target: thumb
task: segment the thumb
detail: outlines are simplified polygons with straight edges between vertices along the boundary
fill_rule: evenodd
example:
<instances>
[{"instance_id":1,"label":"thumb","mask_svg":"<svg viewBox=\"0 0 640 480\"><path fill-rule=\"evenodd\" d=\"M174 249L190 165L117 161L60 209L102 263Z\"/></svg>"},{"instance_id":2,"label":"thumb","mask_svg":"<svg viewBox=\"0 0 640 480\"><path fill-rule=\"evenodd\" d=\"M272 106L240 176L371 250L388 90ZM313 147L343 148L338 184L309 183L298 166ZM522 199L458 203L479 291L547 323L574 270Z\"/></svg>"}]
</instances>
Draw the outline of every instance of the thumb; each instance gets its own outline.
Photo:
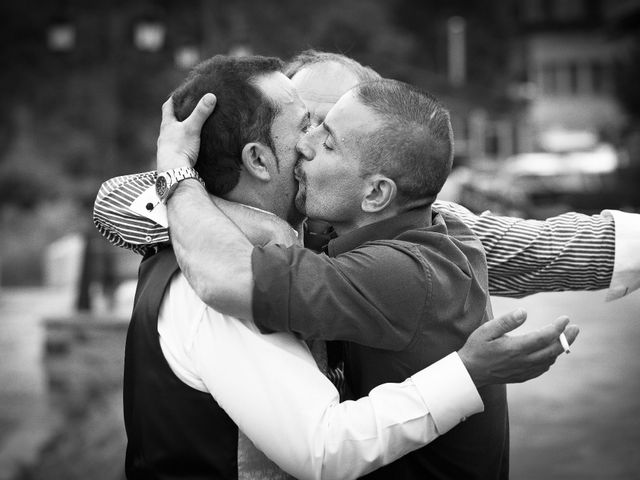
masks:
<instances>
[{"instance_id":1,"label":"thumb","mask_svg":"<svg viewBox=\"0 0 640 480\"><path fill-rule=\"evenodd\" d=\"M572 325L568 325L564 332L569 344L571 345L575 340L579 333L579 327L576 325L570 324Z\"/></svg>"},{"instance_id":2,"label":"thumb","mask_svg":"<svg viewBox=\"0 0 640 480\"><path fill-rule=\"evenodd\" d=\"M162 106L162 116L161 127L177 121L175 117L174 111L173 98L169 97L167 101L166 100Z\"/></svg>"},{"instance_id":3,"label":"thumb","mask_svg":"<svg viewBox=\"0 0 640 480\"><path fill-rule=\"evenodd\" d=\"M526 311L522 309L518 309L487 322L480 327L483 331L484 336L488 339L491 340L498 338L522 325L527 317Z\"/></svg>"},{"instance_id":4,"label":"thumb","mask_svg":"<svg viewBox=\"0 0 640 480\"><path fill-rule=\"evenodd\" d=\"M200 132L205 121L209 118L215 107L217 99L213 93L206 93L200 100L189 117L184 120L184 123L193 131Z\"/></svg>"}]
</instances>

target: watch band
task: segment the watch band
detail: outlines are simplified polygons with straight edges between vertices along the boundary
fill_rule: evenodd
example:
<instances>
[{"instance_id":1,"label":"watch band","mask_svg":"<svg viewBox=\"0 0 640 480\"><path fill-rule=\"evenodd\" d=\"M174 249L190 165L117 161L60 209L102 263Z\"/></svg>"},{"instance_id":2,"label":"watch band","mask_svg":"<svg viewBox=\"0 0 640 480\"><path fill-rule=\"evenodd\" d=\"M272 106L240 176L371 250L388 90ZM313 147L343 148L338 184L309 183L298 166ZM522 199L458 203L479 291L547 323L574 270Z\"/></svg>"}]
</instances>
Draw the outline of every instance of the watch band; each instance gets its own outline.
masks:
<instances>
[{"instance_id":1,"label":"watch band","mask_svg":"<svg viewBox=\"0 0 640 480\"><path fill-rule=\"evenodd\" d=\"M158 172L156 180L156 192L161 202L165 204L177 187L180 181L190 178L196 179L204 186L205 186L204 182L194 167L178 167L180 168L171 169L164 172Z\"/></svg>"}]
</instances>

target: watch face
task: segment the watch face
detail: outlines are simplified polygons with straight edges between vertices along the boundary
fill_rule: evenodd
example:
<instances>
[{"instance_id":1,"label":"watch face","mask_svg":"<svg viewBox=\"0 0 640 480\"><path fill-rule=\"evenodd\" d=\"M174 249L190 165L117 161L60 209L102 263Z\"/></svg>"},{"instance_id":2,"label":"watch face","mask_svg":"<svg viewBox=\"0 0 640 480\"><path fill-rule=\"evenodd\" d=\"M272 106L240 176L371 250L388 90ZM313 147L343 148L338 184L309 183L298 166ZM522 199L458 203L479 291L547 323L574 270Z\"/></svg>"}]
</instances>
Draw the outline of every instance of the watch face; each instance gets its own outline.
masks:
<instances>
[{"instance_id":1,"label":"watch face","mask_svg":"<svg viewBox=\"0 0 640 480\"><path fill-rule=\"evenodd\" d=\"M159 198L162 199L166 196L168 189L167 181L165 177L163 176L158 176L156 180L156 192Z\"/></svg>"}]
</instances>

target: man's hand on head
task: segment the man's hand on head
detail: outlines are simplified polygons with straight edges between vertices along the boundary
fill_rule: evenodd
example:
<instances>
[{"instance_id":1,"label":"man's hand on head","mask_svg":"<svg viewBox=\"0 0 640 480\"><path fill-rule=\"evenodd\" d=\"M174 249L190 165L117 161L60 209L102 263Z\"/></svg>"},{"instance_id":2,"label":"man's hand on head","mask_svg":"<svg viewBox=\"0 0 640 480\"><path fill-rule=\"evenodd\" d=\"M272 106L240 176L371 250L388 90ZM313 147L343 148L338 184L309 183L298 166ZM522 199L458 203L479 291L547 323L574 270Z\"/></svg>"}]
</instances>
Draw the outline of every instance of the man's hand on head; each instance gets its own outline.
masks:
<instances>
[{"instance_id":1,"label":"man's hand on head","mask_svg":"<svg viewBox=\"0 0 640 480\"><path fill-rule=\"evenodd\" d=\"M169 98L162 106L162 122L160 128L160 132L157 143L157 170L161 172L176 168L194 166L198 157L200 146L200 137L202 126L213 111L216 104L216 96L208 93L202 97L189 117L181 122L176 119L174 112L173 99Z\"/></svg>"},{"instance_id":2,"label":"man's hand on head","mask_svg":"<svg viewBox=\"0 0 640 480\"><path fill-rule=\"evenodd\" d=\"M573 343L579 332L577 325L569 325L569 320L567 316L560 317L551 324L537 331L515 336L506 334L523 324L526 319L526 311L518 310L487 322L474 331L458 353L476 386L479 387L490 384L519 383L532 379L547 371L564 350L559 339L560 334L564 332L569 344Z\"/></svg>"}]
</instances>

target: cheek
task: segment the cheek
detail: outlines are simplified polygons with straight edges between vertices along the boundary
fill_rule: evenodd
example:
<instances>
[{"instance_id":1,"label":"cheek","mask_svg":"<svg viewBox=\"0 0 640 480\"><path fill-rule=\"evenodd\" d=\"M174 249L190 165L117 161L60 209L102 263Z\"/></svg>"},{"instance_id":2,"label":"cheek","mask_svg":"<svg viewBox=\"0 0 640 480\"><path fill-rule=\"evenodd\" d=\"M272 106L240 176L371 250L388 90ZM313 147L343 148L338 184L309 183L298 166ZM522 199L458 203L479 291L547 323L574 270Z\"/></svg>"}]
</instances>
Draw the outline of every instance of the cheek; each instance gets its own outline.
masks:
<instances>
[{"instance_id":1,"label":"cheek","mask_svg":"<svg viewBox=\"0 0 640 480\"><path fill-rule=\"evenodd\" d=\"M316 158L312 162L307 162L304 166L304 170L306 178L307 188L315 188L322 189L327 188L330 184L330 172L324 164Z\"/></svg>"}]
</instances>

